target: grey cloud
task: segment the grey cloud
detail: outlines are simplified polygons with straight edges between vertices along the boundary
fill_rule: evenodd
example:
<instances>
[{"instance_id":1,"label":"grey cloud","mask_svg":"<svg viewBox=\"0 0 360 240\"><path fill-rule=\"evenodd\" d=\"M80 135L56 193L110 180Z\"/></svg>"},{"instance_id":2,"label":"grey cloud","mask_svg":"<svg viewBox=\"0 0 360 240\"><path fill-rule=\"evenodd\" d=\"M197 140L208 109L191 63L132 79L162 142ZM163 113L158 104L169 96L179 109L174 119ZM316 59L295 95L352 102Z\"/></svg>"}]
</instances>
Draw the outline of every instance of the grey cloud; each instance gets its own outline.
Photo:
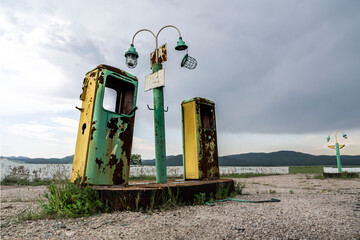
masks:
<instances>
[{"instance_id":1,"label":"grey cloud","mask_svg":"<svg viewBox=\"0 0 360 240\"><path fill-rule=\"evenodd\" d=\"M139 107L137 118L145 122L152 118L152 112L147 110L146 104L152 105L152 92L144 93L142 88L145 75L150 73L148 56L153 49L153 38L148 34L137 37L135 45L140 55L138 68L130 70L125 67L123 54L128 49L132 35L141 28L149 28L156 31L163 25L174 24L180 28L184 39L189 46L189 54L198 60L198 68L192 71L178 67L184 53L177 53L172 49L177 40L176 32L165 31L161 34L159 43L168 42L169 60L164 65L166 72L165 103L171 109L166 115L166 126L176 128L180 128L180 104L182 100L197 96L206 97L216 102L218 131L237 133L306 133L341 128L345 129L359 128L360 111L358 105L360 101L360 45L360 1L312 1L230 1L225 4L218 1L195 1L171 2L155 1L153 5L143 1L135 3L120 3L116 1L102 5L95 1L90 1L86 12L83 3L75 3L72 12L78 12L78 16L72 16L64 10L64 6L55 5L51 13L74 21L67 30L71 34L65 39L61 27L55 26L51 30L52 42L43 48L49 51L42 54L54 64L61 66L66 74L66 85L57 93L70 98L77 98L80 92L82 78L87 71L99 64L105 63L119 67L139 77L140 83L138 103Z\"/></svg>"}]
</instances>

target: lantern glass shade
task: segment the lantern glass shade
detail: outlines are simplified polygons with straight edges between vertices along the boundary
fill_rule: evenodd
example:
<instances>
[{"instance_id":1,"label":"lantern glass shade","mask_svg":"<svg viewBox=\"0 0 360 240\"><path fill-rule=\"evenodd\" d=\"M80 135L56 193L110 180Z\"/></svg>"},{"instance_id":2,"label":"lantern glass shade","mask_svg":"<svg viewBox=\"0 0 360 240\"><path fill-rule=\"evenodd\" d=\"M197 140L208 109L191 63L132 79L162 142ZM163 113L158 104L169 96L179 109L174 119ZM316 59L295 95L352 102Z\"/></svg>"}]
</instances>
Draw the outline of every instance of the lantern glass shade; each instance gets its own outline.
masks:
<instances>
[{"instance_id":1,"label":"lantern glass shade","mask_svg":"<svg viewBox=\"0 0 360 240\"><path fill-rule=\"evenodd\" d=\"M130 68L135 68L137 64L137 58L139 57L133 44L131 44L130 48L128 50L125 54L126 60L126 65Z\"/></svg>"},{"instance_id":2,"label":"lantern glass shade","mask_svg":"<svg viewBox=\"0 0 360 240\"><path fill-rule=\"evenodd\" d=\"M137 59L136 55L132 54L128 54L126 57L126 65L130 68L135 68L137 65Z\"/></svg>"}]
</instances>

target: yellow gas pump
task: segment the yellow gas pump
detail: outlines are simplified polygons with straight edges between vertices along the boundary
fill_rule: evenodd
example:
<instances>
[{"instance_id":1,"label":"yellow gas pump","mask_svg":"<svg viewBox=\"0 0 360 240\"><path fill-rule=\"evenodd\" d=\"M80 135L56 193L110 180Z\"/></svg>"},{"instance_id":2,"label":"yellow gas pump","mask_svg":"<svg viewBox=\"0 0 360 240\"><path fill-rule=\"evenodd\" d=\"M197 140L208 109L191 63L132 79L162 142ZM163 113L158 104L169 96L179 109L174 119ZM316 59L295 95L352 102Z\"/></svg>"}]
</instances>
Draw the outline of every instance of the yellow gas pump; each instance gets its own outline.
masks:
<instances>
[{"instance_id":1,"label":"yellow gas pump","mask_svg":"<svg viewBox=\"0 0 360 240\"><path fill-rule=\"evenodd\" d=\"M78 179L82 183L86 182L94 185L126 185L128 182L133 132L135 114L138 83L137 78L128 73L117 68L106 65L100 65L86 74L83 85L83 90L80 98L82 101L82 108L76 107L81 112L74 158L71 179L71 183Z\"/></svg>"},{"instance_id":2,"label":"yellow gas pump","mask_svg":"<svg viewBox=\"0 0 360 240\"><path fill-rule=\"evenodd\" d=\"M195 179L200 179L219 178L218 154L215 113L215 104L211 101L204 98L197 97L182 102L182 122L183 144L183 153L184 177L186 180Z\"/></svg>"}]
</instances>

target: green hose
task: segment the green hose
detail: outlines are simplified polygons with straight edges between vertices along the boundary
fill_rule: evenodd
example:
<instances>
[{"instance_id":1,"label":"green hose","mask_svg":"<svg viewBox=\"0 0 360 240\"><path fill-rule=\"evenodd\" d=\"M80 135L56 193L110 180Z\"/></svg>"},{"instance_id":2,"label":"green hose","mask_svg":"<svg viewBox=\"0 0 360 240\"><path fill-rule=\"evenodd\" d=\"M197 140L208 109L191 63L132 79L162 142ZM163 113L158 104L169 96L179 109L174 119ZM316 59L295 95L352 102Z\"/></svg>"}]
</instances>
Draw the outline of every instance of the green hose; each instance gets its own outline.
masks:
<instances>
[{"instance_id":1,"label":"green hose","mask_svg":"<svg viewBox=\"0 0 360 240\"><path fill-rule=\"evenodd\" d=\"M253 203L259 203L276 202L280 202L280 200L279 199L275 199L273 198L270 200L254 201L250 201L239 199L234 199L230 198L228 199L216 200L209 202L205 202L205 204L212 206L216 205L213 203L217 202L234 201L238 202Z\"/></svg>"}]
</instances>

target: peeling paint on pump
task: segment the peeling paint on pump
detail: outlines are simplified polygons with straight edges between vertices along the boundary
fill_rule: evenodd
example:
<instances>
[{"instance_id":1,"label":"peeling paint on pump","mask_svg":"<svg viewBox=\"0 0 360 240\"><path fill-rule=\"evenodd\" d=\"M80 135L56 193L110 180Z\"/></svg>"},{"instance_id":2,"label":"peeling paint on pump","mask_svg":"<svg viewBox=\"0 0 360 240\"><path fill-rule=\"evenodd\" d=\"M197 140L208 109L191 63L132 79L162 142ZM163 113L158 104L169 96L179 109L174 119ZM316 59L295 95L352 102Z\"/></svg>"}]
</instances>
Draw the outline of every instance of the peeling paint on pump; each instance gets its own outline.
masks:
<instances>
[{"instance_id":1,"label":"peeling paint on pump","mask_svg":"<svg viewBox=\"0 0 360 240\"><path fill-rule=\"evenodd\" d=\"M218 154L217 145L216 123L215 116L215 104L211 101L207 99L197 97L192 99L188 100L182 102L182 112L183 134L183 146L184 168L185 179L202 179L219 178Z\"/></svg>"},{"instance_id":2,"label":"peeling paint on pump","mask_svg":"<svg viewBox=\"0 0 360 240\"><path fill-rule=\"evenodd\" d=\"M87 77L91 78L95 87L83 89L85 99L82 107L88 109L81 112L77 143L75 153L71 180L73 183L79 174L83 182L86 180L89 184L96 185L128 185L130 160L133 135L133 131L135 115L134 111L129 111L136 107L136 103L138 84L137 78L119 69L105 65L101 65L87 73ZM111 109L106 109L103 102L108 88L116 93L114 101L116 105ZM85 131L87 135L79 133L83 123L82 119L88 119ZM89 94L88 89L94 91Z\"/></svg>"}]
</instances>

